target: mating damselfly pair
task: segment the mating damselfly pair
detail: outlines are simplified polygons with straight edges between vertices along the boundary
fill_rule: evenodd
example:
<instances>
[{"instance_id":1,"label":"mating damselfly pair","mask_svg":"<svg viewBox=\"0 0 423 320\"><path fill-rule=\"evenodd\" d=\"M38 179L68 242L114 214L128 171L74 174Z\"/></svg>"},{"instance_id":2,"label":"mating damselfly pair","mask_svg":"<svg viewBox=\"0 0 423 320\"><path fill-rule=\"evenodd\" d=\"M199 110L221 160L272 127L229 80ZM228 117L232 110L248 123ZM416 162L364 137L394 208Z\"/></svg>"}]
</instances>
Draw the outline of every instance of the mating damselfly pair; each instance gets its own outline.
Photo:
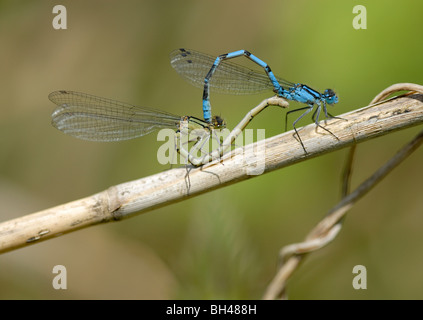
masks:
<instances>
[{"instance_id":1,"label":"mating damselfly pair","mask_svg":"<svg viewBox=\"0 0 423 320\"><path fill-rule=\"evenodd\" d=\"M333 135L330 131L318 124L322 107L326 117L329 116L325 105L337 103L338 99L333 90L328 89L322 94L303 84L297 84L275 77L269 66L264 62L247 51L243 50L218 56L217 58L190 49L179 49L172 52L170 56L173 68L184 78L194 85L203 87L203 112L204 120L190 116L181 117L156 109L137 106L109 99L72 91L57 91L50 94L48 98L58 106L52 115L53 126L67 134L81 139L95 141L118 141L140 137L157 129L170 128L177 130L177 138L181 139L182 127L189 133L197 129L204 130L205 134L197 135L196 147L212 136L213 130L226 127L223 119L217 116L212 117L209 96L209 89L219 92L237 94L256 93L271 89L278 97L303 103L308 106L287 112L286 117L291 113L302 110L306 110L299 118L294 121L293 127L303 149L306 150L295 126L298 121L313 110L314 105L318 105L312 117L317 125ZM196 166L206 163L222 155L231 145L236 138L252 119L257 114L270 105L289 106L284 102L267 99L248 113L216 150L207 153L199 157L195 157L193 153L182 147L177 147L177 151L192 164ZM265 69L265 74L231 62L226 61L241 56L245 56Z\"/></svg>"}]
</instances>

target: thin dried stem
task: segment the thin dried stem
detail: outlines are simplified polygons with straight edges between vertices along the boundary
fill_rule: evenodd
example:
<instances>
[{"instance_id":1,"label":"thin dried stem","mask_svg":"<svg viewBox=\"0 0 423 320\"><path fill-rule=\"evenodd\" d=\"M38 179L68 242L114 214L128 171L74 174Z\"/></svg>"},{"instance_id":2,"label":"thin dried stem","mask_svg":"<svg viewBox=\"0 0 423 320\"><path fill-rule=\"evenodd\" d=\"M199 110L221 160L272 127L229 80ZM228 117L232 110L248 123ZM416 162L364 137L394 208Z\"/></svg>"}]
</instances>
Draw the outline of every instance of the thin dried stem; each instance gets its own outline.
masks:
<instances>
[{"instance_id":1,"label":"thin dried stem","mask_svg":"<svg viewBox=\"0 0 423 320\"><path fill-rule=\"evenodd\" d=\"M0 224L0 253L5 252L53 238L59 235L102 223L117 221L167 205L225 186L235 183L333 151L398 130L423 123L423 95L413 95L392 100L380 105L366 107L340 116L344 119L332 119L325 121L324 125L339 138L338 139L312 124L300 129L301 139L308 150L306 155L291 131L236 149L225 155L220 159L189 171L189 186L186 182L186 171L185 167L173 169L148 177L114 186L92 196L5 222Z\"/></svg>"}]
</instances>

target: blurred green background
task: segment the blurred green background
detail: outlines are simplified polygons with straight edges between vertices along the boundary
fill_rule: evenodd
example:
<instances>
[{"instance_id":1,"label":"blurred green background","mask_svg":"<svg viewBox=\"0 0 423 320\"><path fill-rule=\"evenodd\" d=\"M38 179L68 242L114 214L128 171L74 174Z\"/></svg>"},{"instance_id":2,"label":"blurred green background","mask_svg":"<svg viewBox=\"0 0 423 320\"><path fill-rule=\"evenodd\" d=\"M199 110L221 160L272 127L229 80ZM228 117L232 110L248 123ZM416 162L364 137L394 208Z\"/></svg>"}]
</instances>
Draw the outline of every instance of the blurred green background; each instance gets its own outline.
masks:
<instances>
[{"instance_id":1,"label":"blurred green background","mask_svg":"<svg viewBox=\"0 0 423 320\"><path fill-rule=\"evenodd\" d=\"M268 63L276 74L291 81L305 83L318 90L335 89L341 102L329 111L335 115L363 107L386 86L401 82L422 83L422 1L404 1L202 1L0 1L0 109L0 221L5 221L97 193L113 185L148 176L170 168L157 163L156 154L159 144L153 134L140 139L117 143L97 143L81 141L63 134L50 126L50 115L55 106L46 98L53 90L75 90L141 105L155 107L175 113L201 116L201 91L182 80L170 66L168 54L175 48L187 47L214 55L245 48ZM224 188L120 222L86 229L0 256L0 299L259 299L275 273L280 247L301 240L340 198L340 178L347 150L342 150ZM419 150L350 211L342 231L332 244L307 258L289 283L288 294L291 299L423 299L423 275L422 234L423 222L422 171L423 151ZM422 126L395 133L359 145L352 184L357 185L388 159L420 130ZM249 109L270 94L263 95L235 96L212 94L213 112L224 116L232 128ZM283 113L275 108L267 110L254 121L253 128L266 128L266 136L283 132ZM65 265L68 273L68 290L56 291L51 286L53 265ZM65 5L68 13L68 30L53 30L53 5ZM352 269L358 263L367 267L367 290L354 290ZM359 4L367 7L367 30L355 30L352 25L354 6Z\"/></svg>"}]
</instances>

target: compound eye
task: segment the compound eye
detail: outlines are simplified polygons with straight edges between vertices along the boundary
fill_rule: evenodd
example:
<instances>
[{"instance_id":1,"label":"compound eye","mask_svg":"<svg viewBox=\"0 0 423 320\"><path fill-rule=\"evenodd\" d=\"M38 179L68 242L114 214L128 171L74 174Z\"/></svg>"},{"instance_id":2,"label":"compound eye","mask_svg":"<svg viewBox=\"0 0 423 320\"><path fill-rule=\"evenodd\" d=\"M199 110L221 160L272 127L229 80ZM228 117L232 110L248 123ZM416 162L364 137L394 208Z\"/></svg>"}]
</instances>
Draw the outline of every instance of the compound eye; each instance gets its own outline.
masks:
<instances>
[{"instance_id":1,"label":"compound eye","mask_svg":"<svg viewBox=\"0 0 423 320\"><path fill-rule=\"evenodd\" d=\"M213 119L213 126L216 128L224 128L226 125L225 120L219 116L214 116Z\"/></svg>"},{"instance_id":2,"label":"compound eye","mask_svg":"<svg viewBox=\"0 0 423 320\"><path fill-rule=\"evenodd\" d=\"M334 91L331 89L326 89L324 93L325 93L326 96L330 98L331 97L335 96L336 95Z\"/></svg>"}]
</instances>

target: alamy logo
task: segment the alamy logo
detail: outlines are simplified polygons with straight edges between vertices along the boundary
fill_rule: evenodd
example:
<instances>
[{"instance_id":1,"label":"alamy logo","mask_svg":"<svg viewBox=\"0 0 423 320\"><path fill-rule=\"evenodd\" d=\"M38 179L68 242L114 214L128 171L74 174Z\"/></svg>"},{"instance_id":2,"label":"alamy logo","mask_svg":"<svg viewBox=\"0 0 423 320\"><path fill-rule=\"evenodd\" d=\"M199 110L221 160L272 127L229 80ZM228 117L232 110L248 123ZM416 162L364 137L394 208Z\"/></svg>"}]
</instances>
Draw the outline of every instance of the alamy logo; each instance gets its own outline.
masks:
<instances>
[{"instance_id":1,"label":"alamy logo","mask_svg":"<svg viewBox=\"0 0 423 320\"><path fill-rule=\"evenodd\" d=\"M53 274L57 274L53 279L52 284L53 288L57 290L62 289L62 290L67 289L67 271L65 266L61 265L55 265L53 268L52 272Z\"/></svg>"},{"instance_id":2,"label":"alamy logo","mask_svg":"<svg viewBox=\"0 0 423 320\"><path fill-rule=\"evenodd\" d=\"M158 148L157 155L157 159L159 163L163 165L170 164L174 165L181 164L188 164L187 155L202 164L205 164L211 161L220 159L224 155L226 156L234 151L233 147L238 148L236 155L236 159L245 170L248 175L259 175L263 173L265 168L265 129L246 129L241 132L231 132L227 129L216 129L210 130L201 128L189 130L182 125L180 131L175 134L175 131L171 129L163 129L158 132L157 141L165 142ZM231 142L230 135L236 138ZM179 154L174 151L179 149ZM260 141L254 145L254 141ZM238 147L247 146L242 149Z\"/></svg>"},{"instance_id":3,"label":"alamy logo","mask_svg":"<svg viewBox=\"0 0 423 320\"><path fill-rule=\"evenodd\" d=\"M360 29L367 29L367 11L365 6L361 5L356 5L353 9L353 13L356 14L357 14L354 18L352 24L353 24L353 28L357 30Z\"/></svg>"},{"instance_id":4,"label":"alamy logo","mask_svg":"<svg viewBox=\"0 0 423 320\"><path fill-rule=\"evenodd\" d=\"M357 275L353 278L352 284L354 289L358 290L363 289L367 289L367 271L365 266L361 265L357 265L355 266L354 267L352 273Z\"/></svg>"},{"instance_id":5,"label":"alamy logo","mask_svg":"<svg viewBox=\"0 0 423 320\"><path fill-rule=\"evenodd\" d=\"M62 29L67 29L67 11L65 6L61 5L56 5L55 7L54 5L52 12L58 15L54 16L52 23L53 27L53 28L57 30Z\"/></svg>"}]
</instances>

